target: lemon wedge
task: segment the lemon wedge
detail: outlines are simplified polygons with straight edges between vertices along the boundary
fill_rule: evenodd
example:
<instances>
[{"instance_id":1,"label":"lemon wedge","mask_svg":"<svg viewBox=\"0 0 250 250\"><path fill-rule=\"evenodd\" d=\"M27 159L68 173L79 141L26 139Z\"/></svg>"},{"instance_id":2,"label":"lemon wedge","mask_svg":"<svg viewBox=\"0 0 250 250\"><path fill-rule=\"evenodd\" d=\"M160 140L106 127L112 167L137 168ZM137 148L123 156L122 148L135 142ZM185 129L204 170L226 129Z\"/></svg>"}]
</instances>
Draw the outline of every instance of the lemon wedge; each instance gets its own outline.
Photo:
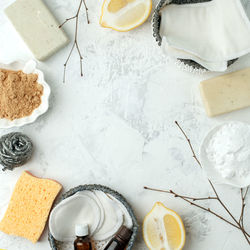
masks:
<instances>
[{"instance_id":1,"label":"lemon wedge","mask_svg":"<svg viewBox=\"0 0 250 250\"><path fill-rule=\"evenodd\" d=\"M143 234L144 240L149 249L154 250L179 250L183 248L185 243L185 229L182 221L180 217L177 213L172 210L167 208L161 203L157 202L154 206L152 210L148 213L144 219L143 226Z\"/></svg>"},{"instance_id":2,"label":"lemon wedge","mask_svg":"<svg viewBox=\"0 0 250 250\"><path fill-rule=\"evenodd\" d=\"M151 12L152 6L152 0L104 0L100 21L100 24L104 27L113 29L119 31L128 31L133 29L139 26L145 22L149 16Z\"/></svg>"}]
</instances>

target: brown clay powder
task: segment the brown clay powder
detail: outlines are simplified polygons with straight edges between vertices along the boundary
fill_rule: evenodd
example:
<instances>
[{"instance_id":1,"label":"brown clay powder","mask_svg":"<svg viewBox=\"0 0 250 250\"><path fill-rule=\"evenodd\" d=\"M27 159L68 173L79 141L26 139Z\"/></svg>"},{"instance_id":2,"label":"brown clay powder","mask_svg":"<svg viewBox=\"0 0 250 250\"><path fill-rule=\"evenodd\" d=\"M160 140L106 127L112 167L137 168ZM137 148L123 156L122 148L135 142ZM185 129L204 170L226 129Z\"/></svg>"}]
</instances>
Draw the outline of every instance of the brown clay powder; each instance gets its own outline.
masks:
<instances>
[{"instance_id":1,"label":"brown clay powder","mask_svg":"<svg viewBox=\"0 0 250 250\"><path fill-rule=\"evenodd\" d=\"M41 102L41 97L43 94L43 86L37 83L38 76L35 74L26 74L21 71L13 71L2 69L0 69L0 118L4 118L12 120L24 117L31 115L36 108L40 106Z\"/></svg>"}]
</instances>

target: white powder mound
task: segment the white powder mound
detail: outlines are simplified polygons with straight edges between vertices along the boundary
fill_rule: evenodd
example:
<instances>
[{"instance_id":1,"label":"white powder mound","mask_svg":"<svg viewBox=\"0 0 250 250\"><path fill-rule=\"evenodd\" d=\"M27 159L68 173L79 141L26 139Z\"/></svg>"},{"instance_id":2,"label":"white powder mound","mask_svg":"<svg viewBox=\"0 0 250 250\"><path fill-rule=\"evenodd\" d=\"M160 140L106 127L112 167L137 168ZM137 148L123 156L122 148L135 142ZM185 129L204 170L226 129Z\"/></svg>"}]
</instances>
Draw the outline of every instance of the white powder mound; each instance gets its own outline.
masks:
<instances>
[{"instance_id":1,"label":"white powder mound","mask_svg":"<svg viewBox=\"0 0 250 250\"><path fill-rule=\"evenodd\" d=\"M209 160L220 174L223 178L230 179L237 177L240 178L250 175L250 125L239 122L231 122L224 125L211 137L206 149L207 156Z\"/></svg>"}]
</instances>

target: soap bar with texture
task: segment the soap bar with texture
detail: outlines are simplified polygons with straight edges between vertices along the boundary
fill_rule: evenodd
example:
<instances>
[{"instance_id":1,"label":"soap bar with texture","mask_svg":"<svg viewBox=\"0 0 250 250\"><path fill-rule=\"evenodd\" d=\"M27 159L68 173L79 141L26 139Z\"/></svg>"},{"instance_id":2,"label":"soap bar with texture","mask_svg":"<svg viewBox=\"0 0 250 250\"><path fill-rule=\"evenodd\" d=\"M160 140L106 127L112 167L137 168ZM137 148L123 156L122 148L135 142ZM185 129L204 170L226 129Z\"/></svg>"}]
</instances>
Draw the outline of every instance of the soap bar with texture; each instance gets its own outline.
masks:
<instances>
[{"instance_id":1,"label":"soap bar with texture","mask_svg":"<svg viewBox=\"0 0 250 250\"><path fill-rule=\"evenodd\" d=\"M69 41L66 35L63 30L58 28L58 23L47 7L42 0L18 0L6 8L5 12L17 31L21 36L34 55L36 59L41 60L45 60L60 49L66 45Z\"/></svg>"},{"instance_id":2,"label":"soap bar with texture","mask_svg":"<svg viewBox=\"0 0 250 250\"><path fill-rule=\"evenodd\" d=\"M229 112L250 106L250 68L241 70L201 82L200 87L201 94L205 107L208 116L214 116Z\"/></svg>"}]
</instances>

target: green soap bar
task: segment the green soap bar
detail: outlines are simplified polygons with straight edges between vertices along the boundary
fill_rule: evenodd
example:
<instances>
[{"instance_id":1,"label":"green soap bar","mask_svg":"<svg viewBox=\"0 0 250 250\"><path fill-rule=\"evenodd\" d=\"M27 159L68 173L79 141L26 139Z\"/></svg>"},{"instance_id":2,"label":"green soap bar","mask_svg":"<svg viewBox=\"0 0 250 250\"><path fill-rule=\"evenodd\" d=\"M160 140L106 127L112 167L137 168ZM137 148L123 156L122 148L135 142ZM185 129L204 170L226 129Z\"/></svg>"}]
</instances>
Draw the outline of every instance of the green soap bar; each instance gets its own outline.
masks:
<instances>
[{"instance_id":1,"label":"green soap bar","mask_svg":"<svg viewBox=\"0 0 250 250\"><path fill-rule=\"evenodd\" d=\"M60 49L68 44L69 40L63 30L58 28L59 24L48 8L43 2L42 0L18 0L6 8L5 12L9 19L11 21L15 28L34 55L36 59L40 60L44 60L46 59L55 53Z\"/></svg>"}]
</instances>

